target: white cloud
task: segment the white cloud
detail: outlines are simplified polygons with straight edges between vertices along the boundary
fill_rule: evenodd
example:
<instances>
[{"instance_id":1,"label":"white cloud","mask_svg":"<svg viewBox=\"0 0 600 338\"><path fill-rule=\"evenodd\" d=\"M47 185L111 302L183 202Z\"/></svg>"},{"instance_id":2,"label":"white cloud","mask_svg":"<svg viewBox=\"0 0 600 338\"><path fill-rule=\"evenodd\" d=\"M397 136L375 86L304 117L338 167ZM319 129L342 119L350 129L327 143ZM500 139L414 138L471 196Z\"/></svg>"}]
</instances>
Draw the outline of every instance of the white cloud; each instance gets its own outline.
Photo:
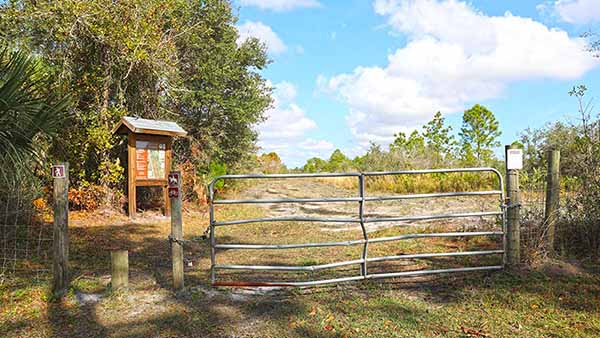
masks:
<instances>
[{"instance_id":1,"label":"white cloud","mask_svg":"<svg viewBox=\"0 0 600 338\"><path fill-rule=\"evenodd\" d=\"M240 0L240 4L243 6L254 6L264 10L271 10L279 12L288 11L300 8L312 8L321 7L321 3L316 0Z\"/></svg>"},{"instance_id":2,"label":"white cloud","mask_svg":"<svg viewBox=\"0 0 600 338\"><path fill-rule=\"evenodd\" d=\"M308 138L300 143L300 147L307 150L316 151L329 151L334 150L334 145L331 143L327 141L323 140L317 140L310 138Z\"/></svg>"},{"instance_id":3,"label":"white cloud","mask_svg":"<svg viewBox=\"0 0 600 338\"><path fill-rule=\"evenodd\" d=\"M573 24L585 24L597 21L600 21L600 3L596 0L558 0L554 1L548 1L537 6L537 10L545 14L549 13L551 15L557 17L562 21Z\"/></svg>"},{"instance_id":4,"label":"white cloud","mask_svg":"<svg viewBox=\"0 0 600 338\"><path fill-rule=\"evenodd\" d=\"M308 117L303 109L295 102L297 93L296 87L291 83L284 81L271 86L275 89L273 96L274 100L273 107L266 112L266 121L261 124L256 128L259 133L258 144L262 151L267 152L276 151L287 165L296 166L303 165L302 161L309 157L327 155L333 148L333 144L326 141L307 138L306 134L311 131L317 128L316 122Z\"/></svg>"},{"instance_id":5,"label":"white cloud","mask_svg":"<svg viewBox=\"0 0 600 338\"><path fill-rule=\"evenodd\" d=\"M598 61L585 51L585 40L571 37L563 30L551 29L536 21L507 13L502 16L487 16L465 3L454 0L414 0L410 1L392 0L376 0L374 6L376 13L387 18L387 22L393 31L407 36L408 44L389 54L386 67L357 67L352 72L327 78L320 75L317 81L319 87L335 95L349 106L350 111L346 118L349 127L362 146L366 146L369 140L384 144L392 141L394 133L411 131L432 117L437 110L445 113L461 111L468 104L496 97L512 82L521 80L546 78L559 79L574 79L598 65Z\"/></svg>"},{"instance_id":6,"label":"white cloud","mask_svg":"<svg viewBox=\"0 0 600 338\"><path fill-rule=\"evenodd\" d=\"M284 43L274 31L267 25L261 22L246 21L245 23L237 27L238 28L239 36L237 43L240 44L248 38L252 37L257 38L266 44L269 52L273 54L280 54L286 51L287 47Z\"/></svg>"}]
</instances>

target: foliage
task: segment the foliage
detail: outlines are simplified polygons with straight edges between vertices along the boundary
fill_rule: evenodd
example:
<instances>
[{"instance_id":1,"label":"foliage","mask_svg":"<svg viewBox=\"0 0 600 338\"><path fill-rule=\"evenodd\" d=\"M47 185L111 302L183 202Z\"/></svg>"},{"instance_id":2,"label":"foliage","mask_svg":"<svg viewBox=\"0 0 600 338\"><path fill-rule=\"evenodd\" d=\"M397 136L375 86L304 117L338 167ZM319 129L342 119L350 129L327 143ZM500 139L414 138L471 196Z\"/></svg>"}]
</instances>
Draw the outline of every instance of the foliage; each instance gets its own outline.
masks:
<instances>
[{"instance_id":1,"label":"foliage","mask_svg":"<svg viewBox=\"0 0 600 338\"><path fill-rule=\"evenodd\" d=\"M303 166L302 171L308 173L316 173L324 171L327 165L327 161L324 160L317 157L313 157L313 158L308 159L305 165Z\"/></svg>"},{"instance_id":2,"label":"foliage","mask_svg":"<svg viewBox=\"0 0 600 338\"><path fill-rule=\"evenodd\" d=\"M567 243L573 253L586 253L595 257L600 257L600 118L591 116L591 100L586 102L584 96L587 90L586 86L576 86L568 93L577 99L579 112L581 117L580 131L575 138L574 146L575 156L574 166L577 174L578 188L567 201L566 227L562 228L563 243Z\"/></svg>"},{"instance_id":3,"label":"foliage","mask_svg":"<svg viewBox=\"0 0 600 338\"><path fill-rule=\"evenodd\" d=\"M258 167L260 173L268 174L272 174L285 173L287 170L281 159L274 151L270 153L266 153L261 155L257 157Z\"/></svg>"},{"instance_id":4,"label":"foliage","mask_svg":"<svg viewBox=\"0 0 600 338\"><path fill-rule=\"evenodd\" d=\"M48 63L53 76L62 92L70 93L74 101L74 113L68 121L61 138L53 143L51 156L71 162L73 185L97 184L107 188L118 188L124 183L123 168L118 159L126 147L122 139L114 139L111 129L123 115L178 121L191 136L175 143L176 163L191 161L198 171L206 171L210 163L219 162L235 169L255 148L256 135L253 126L262 120L262 113L271 103L270 90L259 73L268 63L264 45L254 38L237 45L236 20L228 0L128 0L107 2L102 0L79 1L75 0L54 1L14 0L0 4L0 26L5 40L34 52Z\"/></svg>"},{"instance_id":5,"label":"foliage","mask_svg":"<svg viewBox=\"0 0 600 338\"><path fill-rule=\"evenodd\" d=\"M445 120L439 111L435 114L434 118L423 127L424 131L423 136L429 150L439 158L436 158L437 165L441 165L445 161L450 160L454 153L457 143L452 134L450 134L452 130L452 126L445 126Z\"/></svg>"},{"instance_id":6,"label":"foliage","mask_svg":"<svg viewBox=\"0 0 600 338\"><path fill-rule=\"evenodd\" d=\"M42 170L47 173L49 168L42 165L46 156L47 145L60 131L67 116L68 99L57 94L46 67L40 59L24 51L0 45L0 168L0 234L3 239L0 248L0 279L5 272L19 270L24 263L29 273L43 267L37 264L32 264L34 260L39 261L45 254L47 239L38 226L46 206L42 198L44 194L43 183L35 174Z\"/></svg>"},{"instance_id":7,"label":"foliage","mask_svg":"<svg viewBox=\"0 0 600 338\"><path fill-rule=\"evenodd\" d=\"M524 146L524 169L521 176L521 183L525 191L524 196L528 199L538 198L540 201L526 203L523 222L527 232L539 233L535 241L543 248L545 242L544 235L548 224L542 224L544 210L543 193L545 186L547 159L547 151L557 150L561 152L560 165L562 206L556 236L557 249L566 255L600 256L600 211L599 207L600 203L600 119L592 115L591 100L586 100L585 95L588 89L584 86L576 86L568 93L577 99L577 109L581 121L575 125L559 122L547 125L539 129L527 129L521 136L521 142Z\"/></svg>"},{"instance_id":8,"label":"foliage","mask_svg":"<svg viewBox=\"0 0 600 338\"><path fill-rule=\"evenodd\" d=\"M107 192L105 190L102 186L94 185L87 184L87 185L69 189L68 198L70 209L77 210L93 210L98 208L100 203L104 198Z\"/></svg>"},{"instance_id":9,"label":"foliage","mask_svg":"<svg viewBox=\"0 0 600 338\"><path fill-rule=\"evenodd\" d=\"M385 171L420 169L447 167L457 167L467 164L472 164L476 160L463 159L459 160L456 155L457 142L451 133L452 128L446 125L445 120L439 112L434 115L433 119L423 126L423 133L415 130L408 136L401 132L394 135L395 139L389 146L388 150L383 149L380 144L372 143L364 155L356 157L351 161L337 148L327 161L316 157L308 160L301 170L305 172ZM367 185L374 190L406 193L445 191L463 191L481 188L494 188L495 179L490 180L477 174L463 174L461 175L428 175L404 177L379 177L370 179ZM463 137L463 148L478 149L480 154L484 154L481 164L496 165L490 146L497 146L496 133L486 133L486 128L477 123L477 120L490 121L495 121L495 117L490 111L477 108L482 106L476 106L474 110L465 112L465 134L474 135L486 134L485 142L481 141L479 145L471 143L472 138L468 136ZM348 183L340 179L335 183L345 186L352 186L356 184L355 179ZM498 123L494 122L495 128L498 129Z\"/></svg>"},{"instance_id":10,"label":"foliage","mask_svg":"<svg viewBox=\"0 0 600 338\"><path fill-rule=\"evenodd\" d=\"M492 148L500 146L500 142L496 139L502 134L499 128L499 124L494 115L491 111L482 105L476 104L470 109L465 111L463 115L463 123L459 135L461 139L461 152L463 161L469 164L483 165L490 162L493 158L493 152Z\"/></svg>"},{"instance_id":11,"label":"foliage","mask_svg":"<svg viewBox=\"0 0 600 338\"><path fill-rule=\"evenodd\" d=\"M44 66L39 60L19 50L12 50L6 46L0 46L0 159L5 170L13 168L13 175L16 170L15 166L24 166L30 164L31 160L41 159L43 149L39 147L40 137L51 137L56 135L62 126L68 105L68 99L62 98L53 92L53 87L51 79Z\"/></svg>"},{"instance_id":12,"label":"foliage","mask_svg":"<svg viewBox=\"0 0 600 338\"><path fill-rule=\"evenodd\" d=\"M351 170L352 165L350 159L343 154L340 149L336 149L331 155L327 162L326 171L331 172L341 172Z\"/></svg>"}]
</instances>

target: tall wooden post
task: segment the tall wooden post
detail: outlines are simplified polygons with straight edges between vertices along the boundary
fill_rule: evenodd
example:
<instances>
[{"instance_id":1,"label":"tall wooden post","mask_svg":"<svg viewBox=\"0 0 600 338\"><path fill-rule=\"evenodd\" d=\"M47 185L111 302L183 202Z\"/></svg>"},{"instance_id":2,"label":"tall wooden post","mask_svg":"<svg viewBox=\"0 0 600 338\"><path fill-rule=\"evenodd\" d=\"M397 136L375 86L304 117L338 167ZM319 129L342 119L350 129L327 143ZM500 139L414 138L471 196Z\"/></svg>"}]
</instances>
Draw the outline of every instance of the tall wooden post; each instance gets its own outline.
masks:
<instances>
[{"instance_id":1,"label":"tall wooden post","mask_svg":"<svg viewBox=\"0 0 600 338\"><path fill-rule=\"evenodd\" d=\"M117 290L129 287L128 286L129 267L128 256L128 250L120 250L116 251L111 251L111 286L113 290Z\"/></svg>"},{"instance_id":2,"label":"tall wooden post","mask_svg":"<svg viewBox=\"0 0 600 338\"><path fill-rule=\"evenodd\" d=\"M184 273L183 252L182 239L183 241L182 218L181 173L180 171L174 171L169 174L168 184L169 194L171 205L171 238L172 260L173 278L174 288L177 290L184 288ZM177 181L173 182L172 177L176 177Z\"/></svg>"},{"instance_id":3,"label":"tall wooden post","mask_svg":"<svg viewBox=\"0 0 600 338\"><path fill-rule=\"evenodd\" d=\"M508 169L508 165L506 168L507 196L507 210L506 214L507 218L506 239L506 263L509 268L516 267L520 262L520 221L519 217L520 211L520 199L519 176L518 170L514 169ZM505 147L505 158L508 159L508 153L510 149L519 149L518 147L511 145Z\"/></svg>"},{"instance_id":4,"label":"tall wooden post","mask_svg":"<svg viewBox=\"0 0 600 338\"><path fill-rule=\"evenodd\" d=\"M548 254L553 255L554 253L556 223L557 223L560 204L560 151L556 150L552 150L547 153L547 160L548 164L547 173L547 178L545 212L544 220L547 227L546 246Z\"/></svg>"},{"instance_id":5,"label":"tall wooden post","mask_svg":"<svg viewBox=\"0 0 600 338\"><path fill-rule=\"evenodd\" d=\"M128 135L128 214L131 219L135 219L137 210L136 207L136 186L137 188L136 179L136 134L129 132Z\"/></svg>"},{"instance_id":6,"label":"tall wooden post","mask_svg":"<svg viewBox=\"0 0 600 338\"><path fill-rule=\"evenodd\" d=\"M68 162L61 163L56 167L64 166L64 172L61 178L55 175L53 186L54 207L53 240L53 272L52 293L57 297L61 297L66 293L69 283L68 259L69 253L68 226L68 212L69 166Z\"/></svg>"}]
</instances>

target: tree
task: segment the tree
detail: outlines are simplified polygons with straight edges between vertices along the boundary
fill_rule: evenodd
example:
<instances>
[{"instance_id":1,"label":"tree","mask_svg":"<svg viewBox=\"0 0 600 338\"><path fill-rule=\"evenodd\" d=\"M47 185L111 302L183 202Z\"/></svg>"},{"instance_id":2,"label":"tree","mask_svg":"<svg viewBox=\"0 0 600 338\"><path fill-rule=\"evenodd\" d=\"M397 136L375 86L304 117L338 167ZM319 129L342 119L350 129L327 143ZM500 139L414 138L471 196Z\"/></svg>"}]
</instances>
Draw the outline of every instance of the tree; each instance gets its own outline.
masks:
<instances>
[{"instance_id":1,"label":"tree","mask_svg":"<svg viewBox=\"0 0 600 338\"><path fill-rule=\"evenodd\" d=\"M350 159L345 156L339 149L336 149L331 155L327 163L326 170L329 172L342 172L347 170L351 165Z\"/></svg>"},{"instance_id":2,"label":"tree","mask_svg":"<svg viewBox=\"0 0 600 338\"><path fill-rule=\"evenodd\" d=\"M492 148L500 146L500 142L497 140L501 133L499 129L499 124L492 112L482 105L476 104L470 109L465 111L463 117L462 127L459 134L461 138L461 153L463 161L468 163L474 161L478 165L482 165L491 161L493 157L493 152Z\"/></svg>"},{"instance_id":3,"label":"tree","mask_svg":"<svg viewBox=\"0 0 600 338\"><path fill-rule=\"evenodd\" d=\"M261 173L270 174L283 173L288 170L283 163L281 159L278 154L274 152L266 153L261 155L257 158Z\"/></svg>"},{"instance_id":4,"label":"tree","mask_svg":"<svg viewBox=\"0 0 600 338\"><path fill-rule=\"evenodd\" d=\"M254 38L237 45L238 33L235 26L236 20L228 0L125 0L115 1L93 0L14 0L0 3L0 27L4 40L27 49L41 56L49 65L62 92L70 93L74 102L74 112L60 141L54 144L53 153L72 164L72 176L76 185L88 182L110 187L122 183L123 177L117 154L123 153L125 145L122 139L117 140L111 135L112 128L123 115L134 115L147 118L175 120L188 130L190 137L175 144L176 161L192 161L200 172L206 172L211 162L222 162L233 169L255 150L256 133L253 126L263 120L263 111L271 104L270 90L259 73L268 63L265 46Z\"/></svg>"},{"instance_id":5,"label":"tree","mask_svg":"<svg viewBox=\"0 0 600 338\"><path fill-rule=\"evenodd\" d=\"M427 123L423 128L424 129L423 136L429 150L433 152L436 157L436 161L439 166L444 159L448 159L453 154L456 143L454 136L450 134L453 128L449 126L445 127L445 120L439 111L434 116L432 120Z\"/></svg>"},{"instance_id":6,"label":"tree","mask_svg":"<svg viewBox=\"0 0 600 338\"><path fill-rule=\"evenodd\" d=\"M326 166L327 162L317 157L312 157L314 158L309 159L302 169L303 172L311 173L315 173L322 172Z\"/></svg>"},{"instance_id":7,"label":"tree","mask_svg":"<svg viewBox=\"0 0 600 338\"><path fill-rule=\"evenodd\" d=\"M402 151L407 154L419 154L423 152L425 148L425 140L421 134L417 130L411 131L411 135L407 138L405 133L401 132L395 135L395 140L390 145L390 150L394 151Z\"/></svg>"}]
</instances>

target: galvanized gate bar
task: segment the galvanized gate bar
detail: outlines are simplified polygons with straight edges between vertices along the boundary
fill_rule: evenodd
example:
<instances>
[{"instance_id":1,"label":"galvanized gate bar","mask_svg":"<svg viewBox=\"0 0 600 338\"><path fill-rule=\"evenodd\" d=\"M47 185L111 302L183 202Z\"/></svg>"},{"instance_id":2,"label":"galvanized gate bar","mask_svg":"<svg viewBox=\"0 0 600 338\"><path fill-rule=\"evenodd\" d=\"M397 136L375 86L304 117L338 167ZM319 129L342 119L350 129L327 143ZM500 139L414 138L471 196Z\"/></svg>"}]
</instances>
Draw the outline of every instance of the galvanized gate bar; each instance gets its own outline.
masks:
<instances>
[{"instance_id":1,"label":"galvanized gate bar","mask_svg":"<svg viewBox=\"0 0 600 338\"><path fill-rule=\"evenodd\" d=\"M221 221L212 223L215 226L220 226L242 224L254 223L269 222L287 222L291 221L302 222L325 222L348 223L360 223L360 219L344 218L330 218L308 217L271 217L269 218L261 218L249 219L230 221Z\"/></svg>"},{"instance_id":2,"label":"galvanized gate bar","mask_svg":"<svg viewBox=\"0 0 600 338\"><path fill-rule=\"evenodd\" d=\"M287 249L319 247L351 246L354 245L362 244L366 241L364 240L357 240L337 242L306 243L296 244L217 244L215 248L222 249L254 249L252 250L261 249Z\"/></svg>"},{"instance_id":3,"label":"galvanized gate bar","mask_svg":"<svg viewBox=\"0 0 600 338\"><path fill-rule=\"evenodd\" d=\"M460 232L438 233L422 233L402 235L389 237L381 237L369 239L371 243L381 242L394 241L408 239L424 238L443 237L463 237L484 236L488 236L503 235L505 232L489 231L483 232Z\"/></svg>"},{"instance_id":4,"label":"galvanized gate bar","mask_svg":"<svg viewBox=\"0 0 600 338\"><path fill-rule=\"evenodd\" d=\"M281 174L263 175L228 175L217 177L209 185L210 217L211 269L211 283L216 286L258 286L262 285L279 286L307 286L368 279L443 273L502 269L505 263L506 231L504 195L504 185L502 176L499 171L493 168L460 168L454 169L412 170L379 172L355 173ZM335 242L288 244L248 244L238 243L216 244L215 226L279 221L360 223L363 239ZM226 200L214 201L214 186L217 181L227 179L262 179L317 178L320 177L358 177L358 197L307 198L255 199ZM498 190L399 195L365 197L365 178L370 176L458 173L467 172L491 172L498 177ZM285 249L347 246L363 245L361 259L308 266L263 265L261 266L216 264L216 249ZM364 214L364 204L368 201L384 201L423 198L441 198L459 196L483 196L485 195L500 195L500 211L490 211L402 217L366 218ZM215 221L214 204L303 203L334 203L337 202L359 202L358 218L295 217L297 216L273 217L224 221ZM495 250L412 254L368 258L368 246L370 242L375 243L410 239L443 237L498 236L503 235L503 250ZM367 223L388 222L404 222L450 218L483 217L488 216L502 216L502 231L455 232L410 234L370 239L366 228ZM301 282L216 282L216 270L222 269L241 270L308 271L314 271L351 265L360 264L360 276L356 276ZM454 268L450 269L424 270L369 274L367 268L368 262L375 262L404 259L424 259L438 257L448 257L490 255L503 254L503 265Z\"/></svg>"},{"instance_id":5,"label":"galvanized gate bar","mask_svg":"<svg viewBox=\"0 0 600 338\"><path fill-rule=\"evenodd\" d=\"M490 191L484 191L462 192L434 193L424 194L393 195L389 196L384 196L366 197L364 201L381 201L396 200L413 199L428 198L447 197L470 196L500 195L503 191L495 190Z\"/></svg>"},{"instance_id":6,"label":"galvanized gate bar","mask_svg":"<svg viewBox=\"0 0 600 338\"><path fill-rule=\"evenodd\" d=\"M385 256L370 258L367 259L368 262L374 262L394 260L409 259L421 259L425 258L446 257L465 256L482 255L503 254L505 250L489 250L487 251L472 251L456 252L438 253L416 254L397 255L391 256Z\"/></svg>"},{"instance_id":7,"label":"galvanized gate bar","mask_svg":"<svg viewBox=\"0 0 600 338\"><path fill-rule=\"evenodd\" d=\"M275 266L262 266L240 265L216 265L215 268L218 269L246 270L270 270L293 271L315 271L319 270L339 267L364 263L364 260L360 259L360 260L345 261L326 264L313 265L299 266L283 266L279 265Z\"/></svg>"},{"instance_id":8,"label":"galvanized gate bar","mask_svg":"<svg viewBox=\"0 0 600 338\"><path fill-rule=\"evenodd\" d=\"M217 181L224 179L272 179L299 178L317 178L340 177L358 177L362 175L361 173L301 173L297 174L252 174L230 175L224 175L216 177L211 183L212 184Z\"/></svg>"},{"instance_id":9,"label":"galvanized gate bar","mask_svg":"<svg viewBox=\"0 0 600 338\"><path fill-rule=\"evenodd\" d=\"M288 198L280 199L268 199L246 200L218 200L213 203L215 204L252 204L285 203L322 203L345 202L357 202L361 201L361 197L349 197L347 198L304 198L292 199Z\"/></svg>"},{"instance_id":10,"label":"galvanized gate bar","mask_svg":"<svg viewBox=\"0 0 600 338\"><path fill-rule=\"evenodd\" d=\"M366 240L362 239L360 240L356 240L336 242L305 243L291 244L217 244L214 248L221 249L247 249L251 250L266 249L284 249L307 248L325 247L348 246L363 244ZM461 237L484 236L496 236L503 235L503 232L486 231L488 232L462 232L440 233L432 233L412 234L389 237L370 238L369 241L371 243L402 240L406 239L444 237Z\"/></svg>"},{"instance_id":11,"label":"galvanized gate bar","mask_svg":"<svg viewBox=\"0 0 600 338\"><path fill-rule=\"evenodd\" d=\"M413 170L388 171L374 172L363 172L362 175L367 176L378 176L401 175L414 175L425 174L448 173L454 173L477 172L492 172L498 175L498 176L502 182L502 177L500 172L496 169L491 167L479 167L475 168L451 168L435 169Z\"/></svg>"},{"instance_id":12,"label":"galvanized gate bar","mask_svg":"<svg viewBox=\"0 0 600 338\"><path fill-rule=\"evenodd\" d=\"M429 215L419 216L399 217L385 218L368 218L363 221L366 223L389 222L419 221L426 220L442 219L449 218L460 218L471 217L496 216L503 215L503 212L500 211L496 212L489 212L460 213L454 214Z\"/></svg>"}]
</instances>

